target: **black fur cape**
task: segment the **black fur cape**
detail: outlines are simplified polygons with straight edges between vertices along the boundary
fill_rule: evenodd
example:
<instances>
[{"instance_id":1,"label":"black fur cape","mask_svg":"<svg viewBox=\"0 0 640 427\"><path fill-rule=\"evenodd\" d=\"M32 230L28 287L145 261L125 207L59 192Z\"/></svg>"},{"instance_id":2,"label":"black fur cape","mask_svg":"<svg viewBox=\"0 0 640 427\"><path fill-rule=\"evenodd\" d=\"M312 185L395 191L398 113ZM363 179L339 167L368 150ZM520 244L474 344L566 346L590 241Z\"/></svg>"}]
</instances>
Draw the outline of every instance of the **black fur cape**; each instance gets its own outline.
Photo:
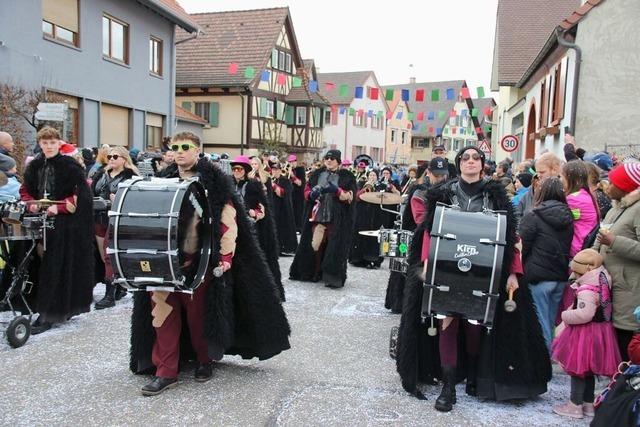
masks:
<instances>
[{"instance_id":1,"label":"black fur cape","mask_svg":"<svg viewBox=\"0 0 640 427\"><path fill-rule=\"evenodd\" d=\"M334 204L333 219L332 226L334 231L328 240L324 250L321 267L324 282L331 287L343 287L346 280L347 270L347 259L351 242L355 208L355 198L353 203L347 204L339 202ZM314 275L315 255L311 245L313 229L313 225L309 220L314 203L307 200L305 209L303 229L299 245L290 269L290 280L311 281ZM352 191L355 197L357 191L355 177L350 171L340 168L337 172L339 177L338 186L345 191ZM320 174L327 169L323 166L312 173L307 184L312 188L317 185Z\"/></svg>"},{"instance_id":2,"label":"black fur cape","mask_svg":"<svg viewBox=\"0 0 640 427\"><path fill-rule=\"evenodd\" d=\"M208 343L210 357L215 360L221 360L224 354L239 355L246 359L256 357L262 360L270 358L290 348L289 340L290 328L283 308L280 301L275 281L266 263L265 257L257 242L254 228L249 219L240 196L235 192L231 177L203 159L197 164L197 172L208 193L208 200L211 209L214 239L210 267L218 266L221 234L220 220L223 207L230 201L236 210L238 233L232 268L219 279L208 273L211 278L206 290L204 328L205 337ZM152 324L150 294L137 291L134 295L134 306L132 315L130 361L130 369L135 373L152 373L156 370L151 361L151 353L156 334ZM189 353L190 345L184 321L181 337L181 354ZM178 174L176 165L171 165L162 173L163 177L174 177Z\"/></svg>"},{"instance_id":3,"label":"black fur cape","mask_svg":"<svg viewBox=\"0 0 640 427\"><path fill-rule=\"evenodd\" d=\"M266 258L267 264L277 284L282 301L286 300L283 285L281 279L281 272L278 260L279 254L279 243L274 214L273 204L269 198L269 192L265 193L262 183L256 179L249 179L246 185L244 197L244 205L247 211L258 208L258 204L262 204L265 216L262 219L255 222L259 244ZM269 178L266 185L268 189L272 192L271 181Z\"/></svg>"},{"instance_id":4,"label":"black fur cape","mask_svg":"<svg viewBox=\"0 0 640 427\"><path fill-rule=\"evenodd\" d=\"M489 333L483 334L477 374L477 389L479 398L500 400L530 398L546 392L548 382L551 378L551 364L529 291L524 285L513 295L518 309L511 313L505 312L502 307L507 298L505 286L514 254L516 240L516 223L512 206L501 184L495 181L487 181L483 190L488 194L493 209L507 211L507 245L504 252L502 275L499 288L500 293L493 328ZM427 213L425 219L416 229L410 255L410 270L406 283L403 310L398 341L397 370L401 377L403 387L407 392L420 396L417 384L436 371L439 364L437 350L437 337L427 337L432 346L424 346L427 325L422 324L420 315L423 287L419 274L422 268L420 261L423 231L431 231L437 201L451 204L452 185L458 181L454 180L430 188L426 193Z\"/></svg>"},{"instance_id":5,"label":"black fur cape","mask_svg":"<svg viewBox=\"0 0 640 427\"><path fill-rule=\"evenodd\" d=\"M54 229L47 232L47 249L40 264L36 307L43 321L55 323L64 321L74 315L89 311L94 283L93 234L93 208L91 192L86 181L84 168L72 157L60 155L47 159L42 155L38 155L28 166L24 175L24 186L28 193L36 199L44 198L38 185L45 167L53 167L53 192L48 197L54 200L60 200L75 194L77 198L76 213L55 215Z\"/></svg>"},{"instance_id":6,"label":"black fur cape","mask_svg":"<svg viewBox=\"0 0 640 427\"><path fill-rule=\"evenodd\" d=\"M294 218L294 211L292 201L292 194L294 186L288 178L282 176L273 182L284 189L284 194L282 198L274 194L273 209L274 217L277 229L277 234L279 239L280 253L295 253L298 243L296 233L296 226Z\"/></svg>"},{"instance_id":7,"label":"black fur cape","mask_svg":"<svg viewBox=\"0 0 640 427\"><path fill-rule=\"evenodd\" d=\"M304 190L306 183L306 176L305 167L299 166L293 169L293 173L297 178L301 180L301 186L299 186L292 184L292 202L293 206L296 231L301 232L303 227L303 220L305 200L304 197Z\"/></svg>"}]
</instances>

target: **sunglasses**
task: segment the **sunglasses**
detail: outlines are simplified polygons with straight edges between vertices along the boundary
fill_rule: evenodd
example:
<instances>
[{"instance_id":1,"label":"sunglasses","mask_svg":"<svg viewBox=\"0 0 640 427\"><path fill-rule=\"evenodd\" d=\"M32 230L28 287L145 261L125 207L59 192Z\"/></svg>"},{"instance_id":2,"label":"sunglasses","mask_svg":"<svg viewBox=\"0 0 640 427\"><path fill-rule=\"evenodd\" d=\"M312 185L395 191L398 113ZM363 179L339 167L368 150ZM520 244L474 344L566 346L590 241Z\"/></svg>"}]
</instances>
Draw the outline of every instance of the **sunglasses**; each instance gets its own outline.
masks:
<instances>
[{"instance_id":1,"label":"sunglasses","mask_svg":"<svg viewBox=\"0 0 640 427\"><path fill-rule=\"evenodd\" d=\"M323 159L327 160L337 160L337 158L332 156L328 156Z\"/></svg>"},{"instance_id":2,"label":"sunglasses","mask_svg":"<svg viewBox=\"0 0 640 427\"><path fill-rule=\"evenodd\" d=\"M182 151L188 151L193 148L199 148L194 145L194 144L185 143L183 144L172 144L169 148L173 151L177 151L181 150Z\"/></svg>"},{"instance_id":3,"label":"sunglasses","mask_svg":"<svg viewBox=\"0 0 640 427\"><path fill-rule=\"evenodd\" d=\"M467 160L474 159L472 160L477 161L481 158L479 154L475 153L472 154L466 153L461 156L461 160L464 161L469 161Z\"/></svg>"},{"instance_id":4,"label":"sunglasses","mask_svg":"<svg viewBox=\"0 0 640 427\"><path fill-rule=\"evenodd\" d=\"M245 170L244 167L238 166L234 166L236 167L232 167L232 171L243 171Z\"/></svg>"},{"instance_id":5,"label":"sunglasses","mask_svg":"<svg viewBox=\"0 0 640 427\"><path fill-rule=\"evenodd\" d=\"M121 157L117 154L112 154L114 155L107 155L107 160L117 160Z\"/></svg>"}]
</instances>

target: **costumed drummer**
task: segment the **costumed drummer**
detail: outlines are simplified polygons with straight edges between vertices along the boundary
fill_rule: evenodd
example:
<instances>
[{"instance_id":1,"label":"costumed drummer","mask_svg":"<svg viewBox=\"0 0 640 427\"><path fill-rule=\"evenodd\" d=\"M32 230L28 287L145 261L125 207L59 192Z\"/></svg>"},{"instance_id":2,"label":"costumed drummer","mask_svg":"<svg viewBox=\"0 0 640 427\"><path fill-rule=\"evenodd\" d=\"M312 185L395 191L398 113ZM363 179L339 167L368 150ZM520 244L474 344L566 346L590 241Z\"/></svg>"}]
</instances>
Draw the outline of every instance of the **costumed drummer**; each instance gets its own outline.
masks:
<instances>
[{"instance_id":1,"label":"costumed drummer","mask_svg":"<svg viewBox=\"0 0 640 427\"><path fill-rule=\"evenodd\" d=\"M75 315L89 311L94 283L93 230L92 196L85 178L84 168L72 157L60 155L61 140L57 130L50 127L44 127L37 134L37 142L43 152L29 163L24 175L24 182L20 189L21 200L26 201L30 213L46 211L48 217L53 218L53 229L46 229L46 249L42 254L37 291L36 306L39 316L32 328L32 334L37 334L50 329L53 324L64 322ZM59 202L52 204L36 201L42 199L47 199Z\"/></svg>"},{"instance_id":2,"label":"costumed drummer","mask_svg":"<svg viewBox=\"0 0 640 427\"><path fill-rule=\"evenodd\" d=\"M176 384L180 358L187 358L189 348L181 347L181 341L189 340L198 362L195 372L195 381L204 382L211 378L214 361L222 359L223 354L238 354L245 358L267 359L289 348L288 336L290 329L262 252L254 239L249 219L229 177L204 158L199 160L200 140L194 133L184 132L173 137L170 148L175 154L175 162L163 170L161 177L187 179L197 176L207 191L207 197L211 210L214 241L211 253L210 267L203 282L192 295L182 293L160 291L135 293L132 320L131 353L130 367L134 373L156 373L153 381L142 388L142 395L156 395ZM190 335L183 339L182 310L184 309ZM223 270L224 274L213 274L213 267Z\"/></svg>"},{"instance_id":3,"label":"costumed drummer","mask_svg":"<svg viewBox=\"0 0 640 427\"><path fill-rule=\"evenodd\" d=\"M351 242L354 217L354 196L356 192L355 176L348 170L340 169L341 155L340 150L328 150L324 158L324 166L312 172L305 188L305 196L307 203L305 209L305 222L299 245L290 270L290 279L315 282L323 280L327 287L336 288L343 287L346 280L347 266L347 258Z\"/></svg>"},{"instance_id":4,"label":"costumed drummer","mask_svg":"<svg viewBox=\"0 0 640 427\"><path fill-rule=\"evenodd\" d=\"M551 379L551 366L540 326L528 292L524 290L514 293L518 309L510 313L497 309L491 331L469 323L458 316L445 318L437 324L439 358L444 386L434 406L438 411L450 411L456 401L455 385L459 378L467 378L466 391L468 395L497 400L531 398L547 391L546 383ZM485 156L479 148L472 146L461 149L455 159L459 178L432 187L426 193L426 213L414 236L410 257L410 271L407 279L401 324L398 339L397 367L405 390L419 397L423 397L416 384L424 378L423 367L433 366L438 354L435 349L418 344L426 334L427 325L421 324L421 303L426 262L429 255L422 245L429 246L430 232L438 202L457 206L463 211L480 212L486 209L506 212L507 222L506 244L499 287L498 307L502 306L507 298L507 289L518 289L518 276L522 273L520 257L516 246L516 225L511 204L503 187L497 182L482 178ZM459 333L464 333L465 348L459 348Z\"/></svg>"},{"instance_id":5,"label":"costumed drummer","mask_svg":"<svg viewBox=\"0 0 640 427\"><path fill-rule=\"evenodd\" d=\"M292 184L292 201L294 213L294 220L297 233L302 231L304 206L305 199L304 198L304 190L306 183L306 175L304 166L298 166L297 156L294 154L290 154L287 159L289 166L289 178Z\"/></svg>"}]
</instances>

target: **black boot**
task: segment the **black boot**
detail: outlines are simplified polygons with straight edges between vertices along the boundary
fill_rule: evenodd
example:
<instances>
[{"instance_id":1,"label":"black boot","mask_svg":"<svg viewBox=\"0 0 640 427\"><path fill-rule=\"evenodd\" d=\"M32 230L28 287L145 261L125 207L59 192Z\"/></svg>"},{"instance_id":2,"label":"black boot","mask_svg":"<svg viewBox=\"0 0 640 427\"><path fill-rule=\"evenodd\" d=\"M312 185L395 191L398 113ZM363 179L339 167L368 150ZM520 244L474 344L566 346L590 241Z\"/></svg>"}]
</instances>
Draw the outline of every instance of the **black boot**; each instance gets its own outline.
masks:
<instances>
[{"instance_id":1,"label":"black boot","mask_svg":"<svg viewBox=\"0 0 640 427\"><path fill-rule=\"evenodd\" d=\"M456 382L456 367L442 367L443 377L443 387L441 392L435 403L435 409L442 412L448 412L452 410L453 406L456 402L456 392L455 388Z\"/></svg>"},{"instance_id":2,"label":"black boot","mask_svg":"<svg viewBox=\"0 0 640 427\"><path fill-rule=\"evenodd\" d=\"M96 310L99 310L107 308L114 307L115 305L115 298L116 286L111 283L106 283L106 290L105 295L100 301L96 302L94 306Z\"/></svg>"},{"instance_id":3,"label":"black boot","mask_svg":"<svg viewBox=\"0 0 640 427\"><path fill-rule=\"evenodd\" d=\"M477 396L477 356L472 356L468 361L467 376L465 390L467 395L472 396Z\"/></svg>"},{"instance_id":4,"label":"black boot","mask_svg":"<svg viewBox=\"0 0 640 427\"><path fill-rule=\"evenodd\" d=\"M114 285L116 289L115 296L115 301L119 301L121 299L127 294L127 290L122 286L120 285Z\"/></svg>"}]
</instances>

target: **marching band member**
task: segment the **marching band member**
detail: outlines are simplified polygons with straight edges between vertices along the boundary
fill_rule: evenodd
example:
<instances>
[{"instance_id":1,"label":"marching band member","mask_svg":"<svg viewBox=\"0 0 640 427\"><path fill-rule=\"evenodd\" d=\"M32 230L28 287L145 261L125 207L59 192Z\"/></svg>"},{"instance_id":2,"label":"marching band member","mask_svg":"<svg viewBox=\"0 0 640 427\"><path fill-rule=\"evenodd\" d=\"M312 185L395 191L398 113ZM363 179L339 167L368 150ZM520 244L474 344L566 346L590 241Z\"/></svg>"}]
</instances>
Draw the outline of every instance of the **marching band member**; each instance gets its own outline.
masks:
<instances>
[{"instance_id":1,"label":"marching band member","mask_svg":"<svg viewBox=\"0 0 640 427\"><path fill-rule=\"evenodd\" d=\"M207 159L199 159L200 141L195 134L184 132L174 136L170 147L175 153L175 163L167 166L161 177L187 179L197 176L206 189L211 212L214 241L211 253L211 267L203 282L192 295L174 292L157 291L148 293L135 292L132 325L130 369L135 373L155 373L155 379L141 389L144 396L156 395L176 385L180 358L189 354L188 348L181 348L182 316L181 311L185 311L189 332L190 345L196 354L198 365L195 372L195 380L202 383L212 377L213 363L227 354L237 354L245 358L257 357L261 360L267 359L289 348L288 336L290 329L262 252L253 238L252 227L242 201L234 190L232 181L220 169L213 167ZM212 271L215 266L224 272L218 277Z\"/></svg>"},{"instance_id":2,"label":"marching band member","mask_svg":"<svg viewBox=\"0 0 640 427\"><path fill-rule=\"evenodd\" d=\"M250 218L254 221L259 243L266 257L269 268L276 282L281 298L284 302L284 290L281 279L281 273L278 258L279 252L275 221L273 214L273 205L268 198L264 185L268 185L269 192L273 193L271 179L261 166L258 162L256 168L252 170L252 166L258 158L249 159L242 155L234 158L231 164L236 190L240 194Z\"/></svg>"},{"instance_id":3,"label":"marching band member","mask_svg":"<svg viewBox=\"0 0 640 427\"><path fill-rule=\"evenodd\" d=\"M289 164L289 178L291 181L293 186L292 193L292 200L294 212L294 216L296 231L301 232L303 224L304 205L305 201L304 196L304 190L306 183L306 177L305 168L302 166L298 166L297 156L293 154L290 154L287 160Z\"/></svg>"},{"instance_id":4,"label":"marching band member","mask_svg":"<svg viewBox=\"0 0 640 427\"><path fill-rule=\"evenodd\" d=\"M392 178L392 171L391 167L387 166L381 170L380 184L385 187L385 191L389 191L396 194L400 194L399 187L398 183Z\"/></svg>"},{"instance_id":5,"label":"marching band member","mask_svg":"<svg viewBox=\"0 0 640 427\"><path fill-rule=\"evenodd\" d=\"M280 248L278 254L294 254L298 246L294 218L294 213L292 199L292 194L293 186L289 178L282 175L281 165L275 162L272 166L272 185L274 193L273 213L277 229L277 234Z\"/></svg>"},{"instance_id":6,"label":"marching band member","mask_svg":"<svg viewBox=\"0 0 640 427\"><path fill-rule=\"evenodd\" d=\"M518 309L510 313L497 309L492 329L484 331L482 326L470 324L458 316L447 318L439 322L439 351L443 382L442 392L436 401L435 408L440 411L450 411L456 402L455 385L458 379L463 376L467 377L466 393L480 398L498 400L532 398L547 391L547 383L551 377L551 367L548 353L529 293L525 290L514 294ZM456 167L460 178L430 188L426 194L426 210L424 220L415 232L410 255L410 271L406 283L404 304L398 340L397 367L404 389L420 398L425 398L417 387L418 380L426 376L418 367L432 367L438 356L435 349L417 344L425 335L426 326L421 323L421 295L423 291L423 269L428 259L428 253L423 251L423 245L429 246L429 233L423 238L423 232L431 230L437 202L460 206L463 211L478 212L485 208L507 212L507 233L499 291L498 307L502 306L507 297L508 289L518 289L518 275L523 274L519 253L516 248L516 223L512 206L502 185L494 181L482 179L485 154L476 147L464 147L456 156ZM458 359L463 359L466 375L458 375ZM465 333L465 349L459 348L458 333Z\"/></svg>"},{"instance_id":7,"label":"marching band member","mask_svg":"<svg viewBox=\"0 0 640 427\"><path fill-rule=\"evenodd\" d=\"M28 203L29 212L34 213L46 210L48 216L54 218L54 228L46 230L46 251L42 254L37 291L37 310L40 314L32 329L32 334L38 334L50 329L53 324L64 322L75 315L89 311L94 283L93 228L92 196L85 179L85 170L74 158L60 154L61 137L55 128L45 127L37 133L37 142L43 152L30 162L25 172L23 184L20 189L21 198ZM41 199L48 199L60 202L49 206L40 206L36 201Z\"/></svg>"},{"instance_id":8,"label":"marching band member","mask_svg":"<svg viewBox=\"0 0 640 427\"><path fill-rule=\"evenodd\" d=\"M357 164L357 168L355 173L355 177L358 187L361 188L367 180L368 175L366 170L367 166L365 162L361 161Z\"/></svg>"},{"instance_id":9,"label":"marching band member","mask_svg":"<svg viewBox=\"0 0 640 427\"><path fill-rule=\"evenodd\" d=\"M290 279L315 282L323 280L327 287L338 288L343 287L346 280L348 253L351 241L355 203L353 203L356 190L355 178L351 172L340 169L341 154L340 150L328 150L324 158L324 165L311 174L305 188L305 197L308 201L305 210L305 222L298 249L290 269Z\"/></svg>"}]
</instances>

